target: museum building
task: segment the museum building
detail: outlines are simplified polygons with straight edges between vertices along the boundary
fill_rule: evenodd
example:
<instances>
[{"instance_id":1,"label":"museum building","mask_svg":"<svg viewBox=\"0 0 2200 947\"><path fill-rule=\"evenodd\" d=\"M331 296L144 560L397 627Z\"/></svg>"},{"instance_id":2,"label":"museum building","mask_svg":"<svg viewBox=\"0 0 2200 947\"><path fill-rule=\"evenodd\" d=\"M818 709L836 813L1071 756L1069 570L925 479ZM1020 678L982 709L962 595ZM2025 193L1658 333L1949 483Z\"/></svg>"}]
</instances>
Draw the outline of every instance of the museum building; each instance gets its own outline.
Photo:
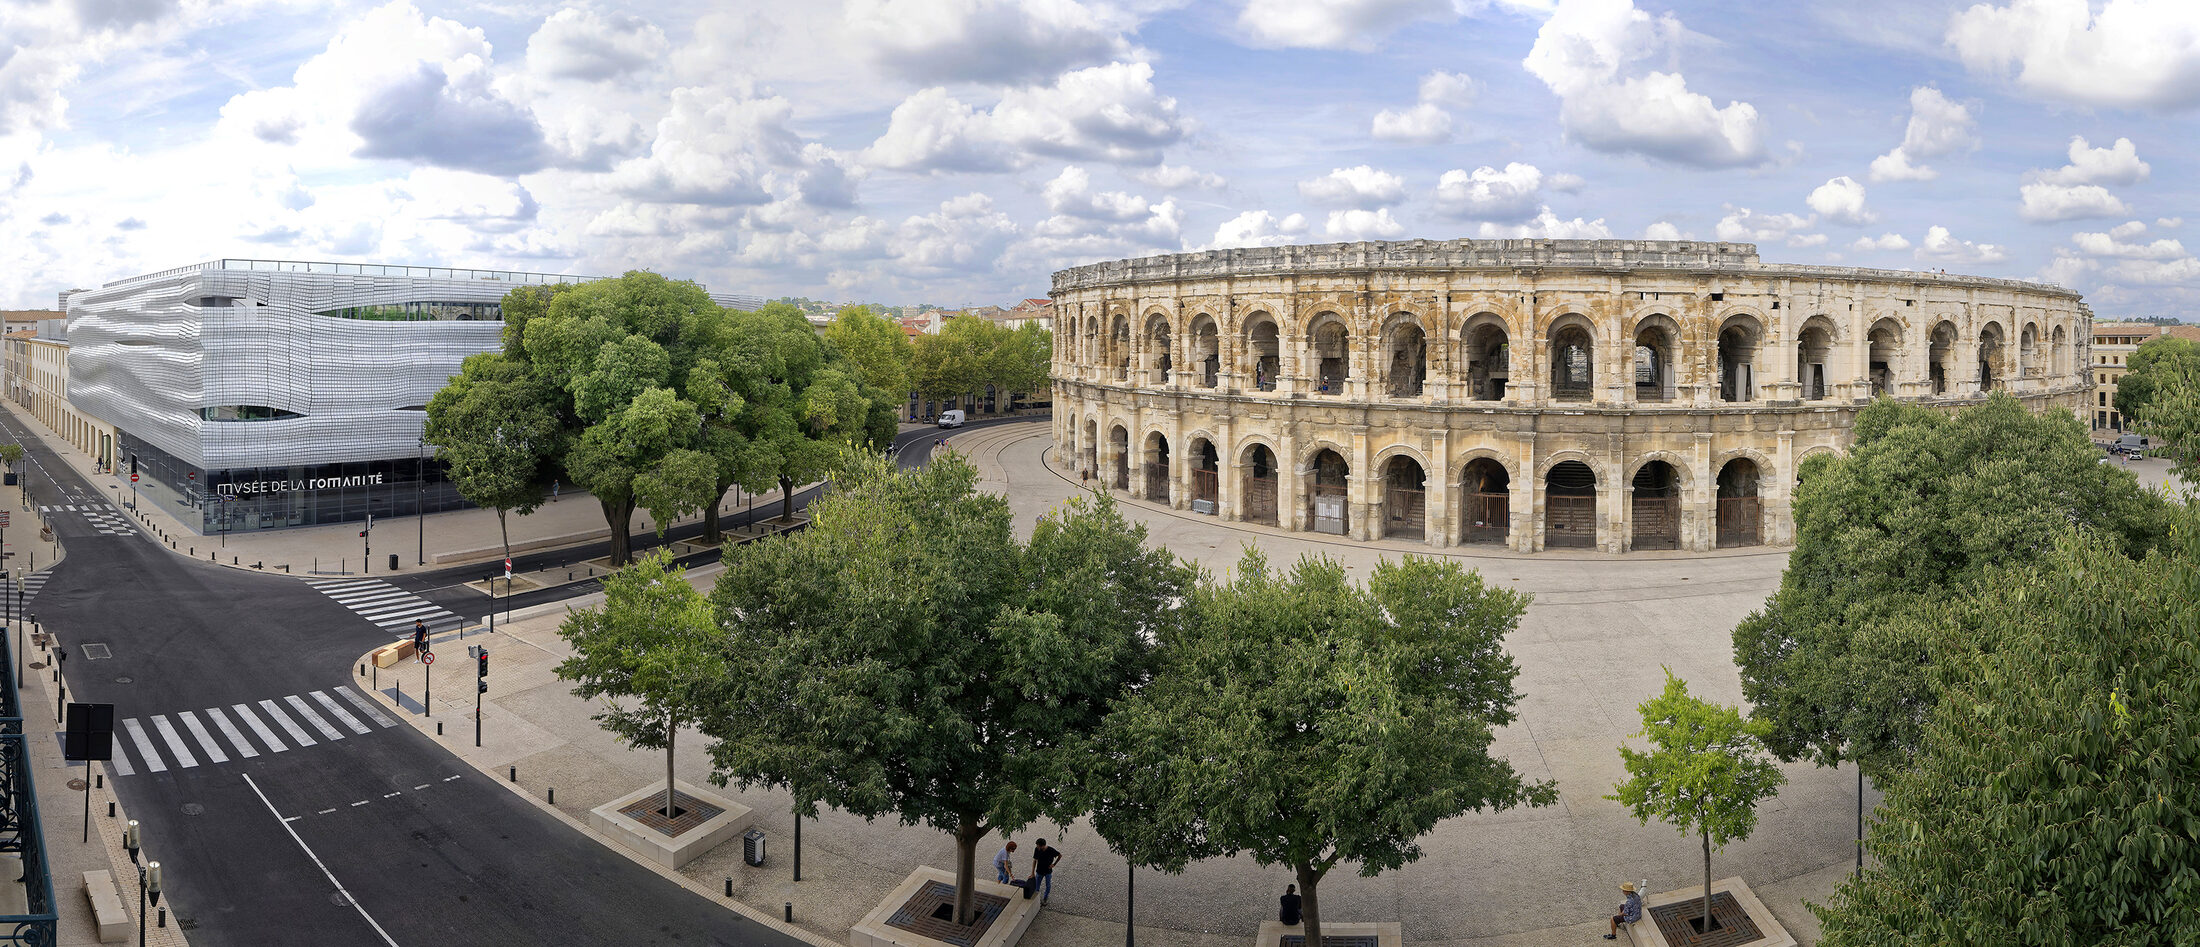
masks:
<instances>
[{"instance_id":1,"label":"museum building","mask_svg":"<svg viewBox=\"0 0 2200 947\"><path fill-rule=\"evenodd\" d=\"M1761 263L1754 245L1700 241L1540 240L1375 242L1208 251L1093 264L1055 272L1054 462L1077 475L1172 508L1297 531L1424 542L1435 548L1488 543L1523 552L1569 547L1614 552L1792 543L1790 501L1800 465L1812 455L1845 451L1856 414L1878 396L1952 408L2007 391L2036 411L2088 412L2090 313L2076 292L2046 284L1927 272Z\"/></svg>"},{"instance_id":2,"label":"museum building","mask_svg":"<svg viewBox=\"0 0 2200 947\"><path fill-rule=\"evenodd\" d=\"M501 348L501 301L514 287L585 281L593 277L419 266L222 259L64 293L68 407L112 430L90 453L121 475L138 473L137 495L207 533L348 521L466 507L421 439L429 399L459 372L466 356ZM713 293L719 305L754 310L759 300Z\"/></svg>"}]
</instances>

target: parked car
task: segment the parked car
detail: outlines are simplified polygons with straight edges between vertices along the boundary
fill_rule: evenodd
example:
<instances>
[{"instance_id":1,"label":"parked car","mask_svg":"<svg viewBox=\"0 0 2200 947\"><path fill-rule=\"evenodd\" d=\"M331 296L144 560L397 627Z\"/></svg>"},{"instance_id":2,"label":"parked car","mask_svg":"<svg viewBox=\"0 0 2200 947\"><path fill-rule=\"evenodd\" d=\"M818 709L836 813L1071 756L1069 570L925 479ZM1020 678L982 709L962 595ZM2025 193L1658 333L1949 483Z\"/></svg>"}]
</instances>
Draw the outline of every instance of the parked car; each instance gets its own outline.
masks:
<instances>
[{"instance_id":1,"label":"parked car","mask_svg":"<svg viewBox=\"0 0 2200 947\"><path fill-rule=\"evenodd\" d=\"M937 424L938 428L959 428L965 424L965 411L958 409L950 409L940 414Z\"/></svg>"}]
</instances>

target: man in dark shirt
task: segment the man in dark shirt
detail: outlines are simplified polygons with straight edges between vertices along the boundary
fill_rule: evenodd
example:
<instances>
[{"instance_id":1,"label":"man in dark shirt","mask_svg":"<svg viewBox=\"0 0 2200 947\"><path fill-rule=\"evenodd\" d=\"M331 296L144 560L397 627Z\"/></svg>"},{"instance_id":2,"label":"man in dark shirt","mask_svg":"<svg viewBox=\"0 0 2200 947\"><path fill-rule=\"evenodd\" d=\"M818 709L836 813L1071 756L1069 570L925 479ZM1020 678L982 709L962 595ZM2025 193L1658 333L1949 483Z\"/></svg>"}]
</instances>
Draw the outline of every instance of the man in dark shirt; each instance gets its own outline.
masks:
<instances>
[{"instance_id":1,"label":"man in dark shirt","mask_svg":"<svg viewBox=\"0 0 2200 947\"><path fill-rule=\"evenodd\" d=\"M413 644L416 650L416 661L420 661L420 655L428 650L429 631L422 620L416 619L413 631Z\"/></svg>"},{"instance_id":2,"label":"man in dark shirt","mask_svg":"<svg viewBox=\"0 0 2200 947\"><path fill-rule=\"evenodd\" d=\"M1032 884L1042 886L1041 902L1043 906L1051 894L1051 881L1052 869L1061 856L1058 848L1050 847L1044 839L1039 839L1036 844L1032 856L1033 867Z\"/></svg>"},{"instance_id":3,"label":"man in dark shirt","mask_svg":"<svg viewBox=\"0 0 2200 947\"><path fill-rule=\"evenodd\" d=\"M1280 922L1286 925L1299 925L1302 920L1302 900L1300 895L1296 893L1295 884L1287 884L1286 892L1280 897Z\"/></svg>"}]
</instances>

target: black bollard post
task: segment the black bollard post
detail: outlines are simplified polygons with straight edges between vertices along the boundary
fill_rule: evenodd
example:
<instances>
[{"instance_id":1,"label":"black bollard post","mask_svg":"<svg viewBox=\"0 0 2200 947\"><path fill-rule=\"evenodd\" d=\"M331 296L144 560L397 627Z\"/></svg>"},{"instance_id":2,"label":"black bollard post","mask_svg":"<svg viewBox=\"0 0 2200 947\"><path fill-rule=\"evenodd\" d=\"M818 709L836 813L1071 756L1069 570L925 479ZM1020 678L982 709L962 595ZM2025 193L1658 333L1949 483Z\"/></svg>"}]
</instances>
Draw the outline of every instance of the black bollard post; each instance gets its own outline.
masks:
<instances>
[{"instance_id":1,"label":"black bollard post","mask_svg":"<svg viewBox=\"0 0 2200 947\"><path fill-rule=\"evenodd\" d=\"M555 790L553 786L547 789L547 795L548 803L554 806L555 804Z\"/></svg>"},{"instance_id":2,"label":"black bollard post","mask_svg":"<svg viewBox=\"0 0 2200 947\"><path fill-rule=\"evenodd\" d=\"M724 887L725 897L729 898L733 897L733 879L728 875L724 880Z\"/></svg>"},{"instance_id":3,"label":"black bollard post","mask_svg":"<svg viewBox=\"0 0 2200 947\"><path fill-rule=\"evenodd\" d=\"M785 910L783 915L785 922L792 923L792 910L791 901L784 902L783 910Z\"/></svg>"},{"instance_id":4,"label":"black bollard post","mask_svg":"<svg viewBox=\"0 0 2200 947\"><path fill-rule=\"evenodd\" d=\"M516 782L516 766L512 766L509 771L508 779L512 782Z\"/></svg>"}]
</instances>

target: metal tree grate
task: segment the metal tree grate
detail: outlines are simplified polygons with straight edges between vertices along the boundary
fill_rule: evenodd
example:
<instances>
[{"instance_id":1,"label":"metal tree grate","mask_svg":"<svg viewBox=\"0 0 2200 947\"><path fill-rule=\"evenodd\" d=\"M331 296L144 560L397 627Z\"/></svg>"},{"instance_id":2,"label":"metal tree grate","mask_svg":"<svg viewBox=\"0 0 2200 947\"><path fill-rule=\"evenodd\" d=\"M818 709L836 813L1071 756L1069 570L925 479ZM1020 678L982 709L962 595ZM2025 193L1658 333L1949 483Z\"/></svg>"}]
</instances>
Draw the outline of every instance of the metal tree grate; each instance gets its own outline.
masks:
<instances>
[{"instance_id":1,"label":"metal tree grate","mask_svg":"<svg viewBox=\"0 0 2200 947\"><path fill-rule=\"evenodd\" d=\"M1379 937L1375 935L1326 935L1322 937L1323 947L1379 947ZM1279 938L1278 947L1305 947L1306 936L1302 934L1286 934Z\"/></svg>"},{"instance_id":2,"label":"metal tree grate","mask_svg":"<svg viewBox=\"0 0 2200 947\"><path fill-rule=\"evenodd\" d=\"M1716 926L1706 935L1698 935L1692 922L1702 917L1702 901L1700 897L1649 909L1648 913L1667 943L1676 947L1737 947L1757 941L1762 935L1746 912L1728 892L1715 892L1712 897L1712 915Z\"/></svg>"},{"instance_id":3,"label":"metal tree grate","mask_svg":"<svg viewBox=\"0 0 2200 947\"><path fill-rule=\"evenodd\" d=\"M975 923L962 926L934 915L945 904L951 913L955 897L955 885L938 881L927 881L916 893L886 920L887 925L959 947L973 947L1009 904L1006 898L981 892L975 893L973 906L978 916Z\"/></svg>"},{"instance_id":4,"label":"metal tree grate","mask_svg":"<svg viewBox=\"0 0 2200 947\"><path fill-rule=\"evenodd\" d=\"M675 791L675 804L680 810L677 817L668 819L662 811L664 796L658 791L619 810L621 814L669 837L677 837L698 827L722 813L724 809Z\"/></svg>"}]
</instances>

